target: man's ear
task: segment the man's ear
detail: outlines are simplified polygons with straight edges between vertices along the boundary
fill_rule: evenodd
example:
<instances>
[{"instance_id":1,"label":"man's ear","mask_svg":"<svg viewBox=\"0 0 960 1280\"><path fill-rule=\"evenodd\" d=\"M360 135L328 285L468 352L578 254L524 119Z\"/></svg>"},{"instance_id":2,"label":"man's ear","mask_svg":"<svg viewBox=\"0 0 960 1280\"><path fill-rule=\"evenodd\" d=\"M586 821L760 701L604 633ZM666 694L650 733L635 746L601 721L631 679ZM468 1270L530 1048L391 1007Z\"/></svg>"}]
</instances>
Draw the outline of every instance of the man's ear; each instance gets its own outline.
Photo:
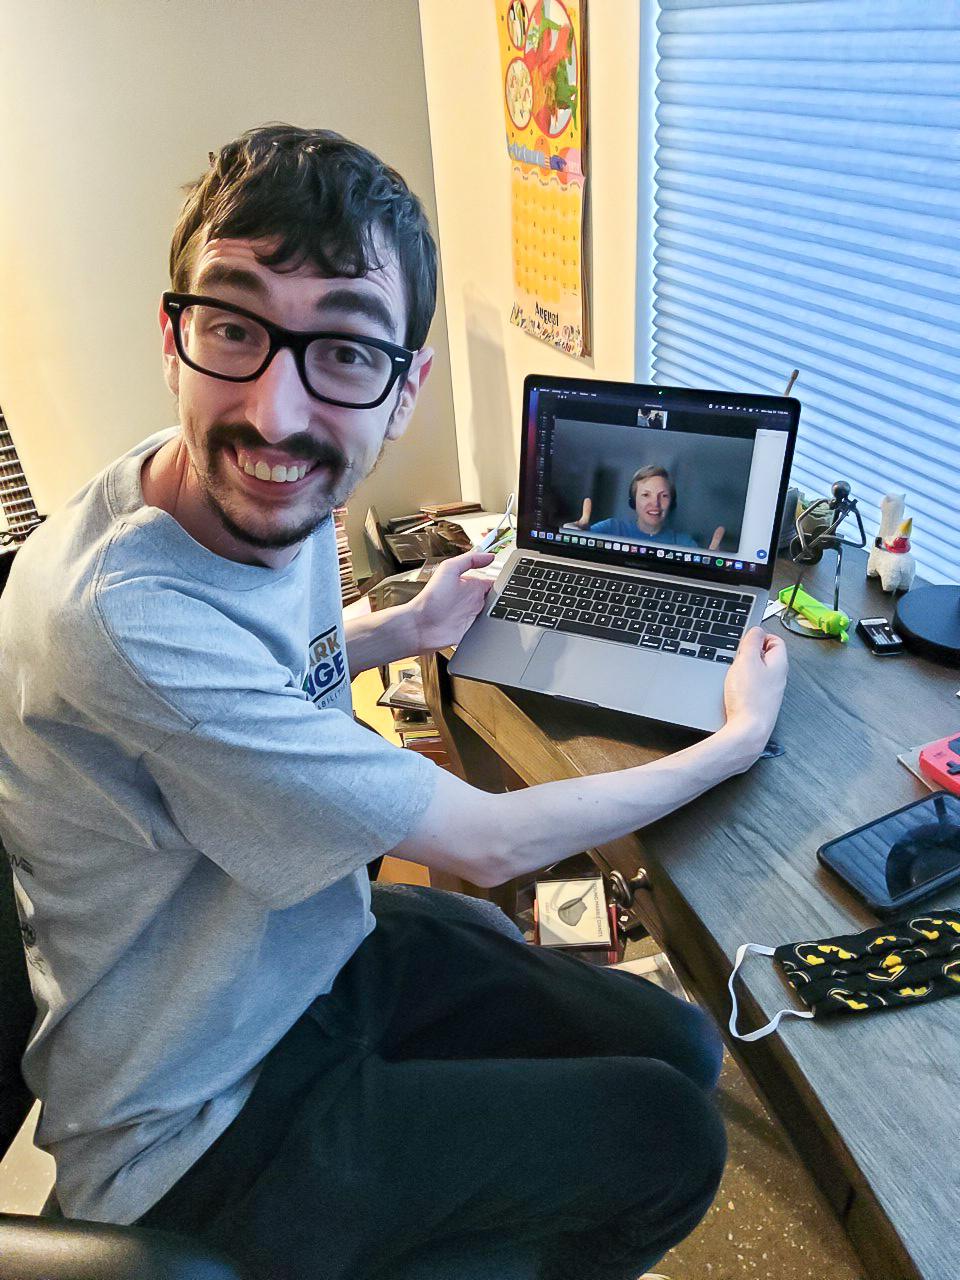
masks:
<instances>
[{"instance_id":1,"label":"man's ear","mask_svg":"<svg viewBox=\"0 0 960 1280\"><path fill-rule=\"evenodd\" d=\"M403 435L410 421L419 394L430 373L435 353L432 348L424 347L417 353L405 380L396 406L390 418L385 434L385 439L396 440Z\"/></svg>"},{"instance_id":2,"label":"man's ear","mask_svg":"<svg viewBox=\"0 0 960 1280\"><path fill-rule=\"evenodd\" d=\"M173 323L165 311L161 300L158 312L158 318L162 333L162 356L165 381L174 396L178 396L179 390L179 374L180 366L176 348L173 330Z\"/></svg>"}]
</instances>

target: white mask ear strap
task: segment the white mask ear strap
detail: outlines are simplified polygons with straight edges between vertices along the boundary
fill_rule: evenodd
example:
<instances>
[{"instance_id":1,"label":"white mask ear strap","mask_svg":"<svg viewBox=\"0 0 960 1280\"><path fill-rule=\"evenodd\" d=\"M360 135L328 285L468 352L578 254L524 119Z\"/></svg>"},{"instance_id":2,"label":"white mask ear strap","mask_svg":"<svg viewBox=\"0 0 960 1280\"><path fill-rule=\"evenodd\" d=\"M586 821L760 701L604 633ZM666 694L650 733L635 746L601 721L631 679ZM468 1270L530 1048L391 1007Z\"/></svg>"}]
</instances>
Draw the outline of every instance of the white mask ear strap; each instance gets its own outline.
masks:
<instances>
[{"instance_id":1,"label":"white mask ear strap","mask_svg":"<svg viewBox=\"0 0 960 1280\"><path fill-rule=\"evenodd\" d=\"M736 1024L738 1011L737 1000L734 990L734 980L748 952L753 951L760 955L773 956L775 953L774 949L758 944L744 943L738 949L733 969L728 982L732 1006L728 1027L733 1036L744 1041L754 1041L775 1031L784 1017L795 1017L809 1019L814 1017L813 1012L790 1009L780 1010L771 1021L764 1026L751 1032L742 1034L737 1031Z\"/></svg>"}]
</instances>

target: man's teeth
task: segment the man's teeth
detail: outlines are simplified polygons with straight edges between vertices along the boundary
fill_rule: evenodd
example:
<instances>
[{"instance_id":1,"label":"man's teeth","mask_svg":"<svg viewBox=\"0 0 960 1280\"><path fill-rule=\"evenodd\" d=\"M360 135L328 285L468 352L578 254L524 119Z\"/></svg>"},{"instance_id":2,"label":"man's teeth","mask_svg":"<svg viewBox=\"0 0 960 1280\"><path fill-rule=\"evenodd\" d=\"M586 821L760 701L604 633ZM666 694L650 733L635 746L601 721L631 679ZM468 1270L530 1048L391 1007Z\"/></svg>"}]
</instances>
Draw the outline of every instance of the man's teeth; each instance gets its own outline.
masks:
<instances>
[{"instance_id":1,"label":"man's teeth","mask_svg":"<svg viewBox=\"0 0 960 1280\"><path fill-rule=\"evenodd\" d=\"M262 461L254 462L248 457L240 456L238 460L245 473L265 481L271 481L279 483L288 483L302 479L309 469L309 465L305 463L287 466L279 464L271 466Z\"/></svg>"}]
</instances>

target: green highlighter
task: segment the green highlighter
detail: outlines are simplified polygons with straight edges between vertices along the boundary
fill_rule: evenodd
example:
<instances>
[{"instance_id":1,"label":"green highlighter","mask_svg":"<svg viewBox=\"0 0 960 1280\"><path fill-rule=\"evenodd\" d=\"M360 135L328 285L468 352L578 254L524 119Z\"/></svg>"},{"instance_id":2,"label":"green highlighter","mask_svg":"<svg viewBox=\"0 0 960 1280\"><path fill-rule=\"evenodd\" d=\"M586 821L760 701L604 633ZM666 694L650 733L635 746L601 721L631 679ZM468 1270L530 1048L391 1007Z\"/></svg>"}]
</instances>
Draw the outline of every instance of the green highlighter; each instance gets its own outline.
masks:
<instances>
[{"instance_id":1,"label":"green highlighter","mask_svg":"<svg viewBox=\"0 0 960 1280\"><path fill-rule=\"evenodd\" d=\"M831 609L811 596L802 589L797 589L792 604L792 610L805 619L815 629L826 635L838 638L843 643L847 643L850 618L841 611ZM778 599L789 608L795 587L789 586L782 589L778 594Z\"/></svg>"}]
</instances>

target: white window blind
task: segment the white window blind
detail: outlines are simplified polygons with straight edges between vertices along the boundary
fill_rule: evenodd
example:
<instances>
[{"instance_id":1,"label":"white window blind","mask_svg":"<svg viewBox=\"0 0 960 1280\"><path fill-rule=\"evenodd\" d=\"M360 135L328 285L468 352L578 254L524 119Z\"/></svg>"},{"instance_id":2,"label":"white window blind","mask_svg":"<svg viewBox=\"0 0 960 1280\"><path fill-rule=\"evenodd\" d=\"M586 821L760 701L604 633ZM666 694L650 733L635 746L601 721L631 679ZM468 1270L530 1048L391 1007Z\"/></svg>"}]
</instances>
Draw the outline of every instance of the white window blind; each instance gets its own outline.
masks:
<instances>
[{"instance_id":1,"label":"white window blind","mask_svg":"<svg viewBox=\"0 0 960 1280\"><path fill-rule=\"evenodd\" d=\"M807 494L826 494L835 479L849 479L871 534L879 521L879 500L886 492L907 492L907 514L914 516L913 546L922 575L938 583L960 579L960 0L660 0L657 16L653 380L666 384L780 393L792 368L802 371L795 392L803 406L793 479Z\"/></svg>"}]
</instances>

